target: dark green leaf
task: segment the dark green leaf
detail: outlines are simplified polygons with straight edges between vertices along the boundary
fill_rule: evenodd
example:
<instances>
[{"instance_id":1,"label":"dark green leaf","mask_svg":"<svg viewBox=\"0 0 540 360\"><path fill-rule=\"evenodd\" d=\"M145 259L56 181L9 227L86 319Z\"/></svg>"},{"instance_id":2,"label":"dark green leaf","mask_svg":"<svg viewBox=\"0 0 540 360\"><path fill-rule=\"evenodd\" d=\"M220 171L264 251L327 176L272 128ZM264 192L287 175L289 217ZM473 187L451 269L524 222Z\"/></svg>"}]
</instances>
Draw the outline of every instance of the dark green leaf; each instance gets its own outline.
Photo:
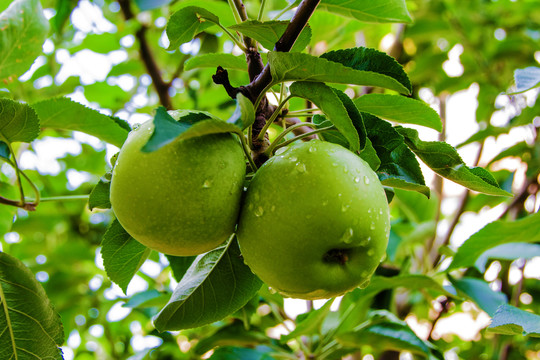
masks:
<instances>
[{"instance_id":1,"label":"dark green leaf","mask_svg":"<svg viewBox=\"0 0 540 360\"><path fill-rule=\"evenodd\" d=\"M298 337L306 335L316 335L320 333L321 327L325 319L329 313L332 305L335 299L330 299L320 308L316 310L313 310L306 315L301 321L298 321L296 327L293 331L286 335L281 337L280 341L285 342Z\"/></svg>"},{"instance_id":2,"label":"dark green leaf","mask_svg":"<svg viewBox=\"0 0 540 360\"><path fill-rule=\"evenodd\" d=\"M203 55L196 56L187 60L184 65L184 70L188 71L197 68L216 68L220 66L228 70L232 69L236 70L247 71L247 66L245 56L237 56L230 54L205 54Z\"/></svg>"},{"instance_id":3,"label":"dark green leaf","mask_svg":"<svg viewBox=\"0 0 540 360\"><path fill-rule=\"evenodd\" d=\"M540 242L540 213L536 213L519 220L511 222L499 220L489 224L473 235L460 246L453 260L448 269L448 271L459 268L473 266L480 255L487 250L499 245L509 243L518 243L527 242L529 243Z\"/></svg>"},{"instance_id":4,"label":"dark green leaf","mask_svg":"<svg viewBox=\"0 0 540 360\"><path fill-rule=\"evenodd\" d=\"M540 316L520 309L510 305L505 304L500 306L497 310L488 329L492 332L508 335L529 335L535 337L540 337Z\"/></svg>"},{"instance_id":5,"label":"dark green leaf","mask_svg":"<svg viewBox=\"0 0 540 360\"><path fill-rule=\"evenodd\" d=\"M430 353L430 347L411 330L406 324L402 323L381 322L366 327L358 331L337 335L337 339L342 345L358 348L364 345L369 345L375 348L380 349L402 351L409 351L416 354L426 355Z\"/></svg>"},{"instance_id":6,"label":"dark green leaf","mask_svg":"<svg viewBox=\"0 0 540 360\"><path fill-rule=\"evenodd\" d=\"M414 155L405 144L403 136L398 133L389 123L370 114L362 113L368 136L381 162L377 172L380 180L383 185L417 191L429 197L430 193L429 187L426 186L419 164Z\"/></svg>"},{"instance_id":7,"label":"dark green leaf","mask_svg":"<svg viewBox=\"0 0 540 360\"><path fill-rule=\"evenodd\" d=\"M55 311L40 283L36 280L34 274L19 260L1 251L0 254L0 359L28 359L32 358L45 359L62 359L62 354L59 348L64 342L64 334L60 317Z\"/></svg>"},{"instance_id":8,"label":"dark green leaf","mask_svg":"<svg viewBox=\"0 0 540 360\"><path fill-rule=\"evenodd\" d=\"M396 128L400 134L404 136L406 143L417 156L434 171L439 175L455 182L472 190L492 195L503 196L512 196L509 193L501 189L491 174L486 170L482 168L470 168L465 165L455 148L444 142L426 142L419 139L417 130L406 128L398 126Z\"/></svg>"},{"instance_id":9,"label":"dark green leaf","mask_svg":"<svg viewBox=\"0 0 540 360\"><path fill-rule=\"evenodd\" d=\"M358 110L356 106L352 100L343 92L337 89L333 88L332 89L342 102L347 111L348 114L358 135L359 139L360 146L359 151L363 151L365 147L367 139L367 135L366 130L361 113Z\"/></svg>"},{"instance_id":10,"label":"dark green leaf","mask_svg":"<svg viewBox=\"0 0 540 360\"><path fill-rule=\"evenodd\" d=\"M255 20L249 20L236 25L230 26L229 28L253 39L259 42L264 47L269 50L273 50L275 44L281 37L288 25L290 21L267 21L263 22ZM311 28L307 25L301 32L291 50L293 52L300 52L308 46L311 39Z\"/></svg>"},{"instance_id":11,"label":"dark green leaf","mask_svg":"<svg viewBox=\"0 0 540 360\"><path fill-rule=\"evenodd\" d=\"M331 57L333 61L320 57L315 57L311 55L300 53L270 52L268 56L273 82L275 84L287 81L302 81L325 82L371 86L377 86L397 91L406 94L410 92L409 87L403 85L400 81L389 75L375 72L370 68L367 70L358 70L339 63L337 57ZM380 70L382 71L387 67L383 64ZM385 62L388 66L389 59Z\"/></svg>"},{"instance_id":12,"label":"dark green leaf","mask_svg":"<svg viewBox=\"0 0 540 360\"><path fill-rule=\"evenodd\" d=\"M72 11L75 7L77 5L77 1L73 0L56 0L56 14L53 19L52 23L56 32L60 35L62 33L66 23L68 21Z\"/></svg>"},{"instance_id":13,"label":"dark green leaf","mask_svg":"<svg viewBox=\"0 0 540 360\"><path fill-rule=\"evenodd\" d=\"M108 276L112 281L119 285L122 290L126 293L128 285L136 273L150 254L151 250L137 241L128 234L117 220L114 220L106 232L103 237L101 252L105 269Z\"/></svg>"},{"instance_id":14,"label":"dark green leaf","mask_svg":"<svg viewBox=\"0 0 540 360\"><path fill-rule=\"evenodd\" d=\"M485 312L492 317L499 306L507 303L508 299L504 293L494 291L490 288L489 284L482 280L474 278L467 278L455 279L449 276L449 278L455 288L477 304Z\"/></svg>"},{"instance_id":15,"label":"dark green leaf","mask_svg":"<svg viewBox=\"0 0 540 360\"><path fill-rule=\"evenodd\" d=\"M0 80L7 82L11 82L28 70L38 55L42 54L42 47L48 33L49 23L45 17L39 0L14 0L5 11L0 14L0 60Z\"/></svg>"},{"instance_id":16,"label":"dark green leaf","mask_svg":"<svg viewBox=\"0 0 540 360\"><path fill-rule=\"evenodd\" d=\"M68 98L53 98L36 103L31 105L38 115L40 119L42 127L49 128L72 130L83 132L101 139L120 148L126 139L130 129L129 125L124 121L115 117L105 115L95 110L89 108Z\"/></svg>"},{"instance_id":17,"label":"dark green leaf","mask_svg":"<svg viewBox=\"0 0 540 360\"><path fill-rule=\"evenodd\" d=\"M506 244L502 244L487 250L479 256L474 265L483 273L485 272L487 263L489 259L511 260L515 260L520 258L525 259L531 259L534 257L540 257L540 244L520 243L510 243Z\"/></svg>"},{"instance_id":18,"label":"dark green leaf","mask_svg":"<svg viewBox=\"0 0 540 360\"><path fill-rule=\"evenodd\" d=\"M244 347L250 347L265 343L269 340L264 333L260 332L253 328L246 329L243 323L239 322L235 322L221 328L213 334L200 340L197 344L194 349L195 354L202 355L216 347L233 346ZM244 359L243 357L239 359Z\"/></svg>"},{"instance_id":19,"label":"dark green leaf","mask_svg":"<svg viewBox=\"0 0 540 360\"><path fill-rule=\"evenodd\" d=\"M1 157L5 159L9 159L10 153L9 147L8 146L5 142L1 141L0 142L0 157Z\"/></svg>"},{"instance_id":20,"label":"dark green leaf","mask_svg":"<svg viewBox=\"0 0 540 360\"><path fill-rule=\"evenodd\" d=\"M254 123L255 119L255 110L252 102L246 97L239 92L236 99L237 105L235 111L231 117L226 122L231 123L242 129L246 129Z\"/></svg>"},{"instance_id":21,"label":"dark green leaf","mask_svg":"<svg viewBox=\"0 0 540 360\"><path fill-rule=\"evenodd\" d=\"M442 131L442 122L437 112L424 102L402 96L383 94L367 94L353 100L360 112L366 112L384 119L401 123L415 124L428 127L438 131Z\"/></svg>"},{"instance_id":22,"label":"dark green leaf","mask_svg":"<svg viewBox=\"0 0 540 360\"><path fill-rule=\"evenodd\" d=\"M93 189L90 194L89 199L89 209L92 210L95 208L104 209L111 209L110 196L110 180L102 177Z\"/></svg>"},{"instance_id":23,"label":"dark green leaf","mask_svg":"<svg viewBox=\"0 0 540 360\"><path fill-rule=\"evenodd\" d=\"M227 243L207 253L198 256L176 288L169 302L161 311L154 320L155 327L160 331L169 330L177 330L197 327L220 320L236 311L246 304L248 300L252 298L259 289L262 283L243 262L237 242L233 239Z\"/></svg>"},{"instance_id":24,"label":"dark green leaf","mask_svg":"<svg viewBox=\"0 0 540 360\"><path fill-rule=\"evenodd\" d=\"M524 92L533 88L540 86L540 68L531 66L523 69L515 69L514 76L516 88L514 93L519 93Z\"/></svg>"},{"instance_id":25,"label":"dark green leaf","mask_svg":"<svg viewBox=\"0 0 540 360\"><path fill-rule=\"evenodd\" d=\"M137 293L131 296L127 303L123 304L123 307L128 308L142 308L157 307L161 307L165 305L169 296L168 293L159 292L158 290L153 289Z\"/></svg>"},{"instance_id":26,"label":"dark green leaf","mask_svg":"<svg viewBox=\"0 0 540 360\"><path fill-rule=\"evenodd\" d=\"M162 106L156 110L156 114L153 121L154 125L154 131L148 142L142 149L143 152L152 152L172 142L211 134L222 133L241 133L241 129L235 125L228 123L216 118L207 112L183 110L167 112Z\"/></svg>"},{"instance_id":27,"label":"dark green leaf","mask_svg":"<svg viewBox=\"0 0 540 360\"><path fill-rule=\"evenodd\" d=\"M406 94L412 92L412 87L409 79L402 66L393 58L385 53L372 48L360 47L338 50L325 53L319 57L325 59L344 65L344 66L358 71L374 73L384 75L395 80L404 87L408 91L404 92L399 89L388 87L387 88L401 92ZM387 87L382 85L374 84L376 86ZM361 85L369 85L367 84L358 84Z\"/></svg>"},{"instance_id":28,"label":"dark green leaf","mask_svg":"<svg viewBox=\"0 0 540 360\"><path fill-rule=\"evenodd\" d=\"M174 277L176 281L180 282L183 277L191 265L195 260L197 256L180 256L166 255Z\"/></svg>"},{"instance_id":29,"label":"dark green leaf","mask_svg":"<svg viewBox=\"0 0 540 360\"><path fill-rule=\"evenodd\" d=\"M239 360L237 359L246 360L272 360L276 359L271 349L266 347L259 347L255 349L236 347L222 347L217 349L216 349L212 355L209 359L214 360Z\"/></svg>"},{"instance_id":30,"label":"dark green leaf","mask_svg":"<svg viewBox=\"0 0 540 360\"><path fill-rule=\"evenodd\" d=\"M340 97L336 94L332 88L322 83L312 82L295 82L290 87L291 95L307 99L316 105L321 111L325 113L330 120L347 140L349 144L348 146L350 150L355 152L360 150L359 136L354 126L346 108L343 103Z\"/></svg>"},{"instance_id":31,"label":"dark green leaf","mask_svg":"<svg viewBox=\"0 0 540 360\"><path fill-rule=\"evenodd\" d=\"M352 18L364 22L397 22L410 23L412 20L409 14L404 0L377 0L376 2L368 0L322 0L319 6L319 9L334 13L343 16Z\"/></svg>"},{"instance_id":32,"label":"dark green leaf","mask_svg":"<svg viewBox=\"0 0 540 360\"><path fill-rule=\"evenodd\" d=\"M170 18L167 25L166 32L170 42L169 50L173 50L182 44L190 41L199 33L206 29L219 23L219 18L208 10L195 6L189 6L181 9L173 14Z\"/></svg>"},{"instance_id":33,"label":"dark green leaf","mask_svg":"<svg viewBox=\"0 0 540 360\"><path fill-rule=\"evenodd\" d=\"M366 136L366 145L363 151L359 155L362 159L368 163L373 171L377 171L381 165L381 161L371 141L368 136L367 138Z\"/></svg>"},{"instance_id":34,"label":"dark green leaf","mask_svg":"<svg viewBox=\"0 0 540 360\"><path fill-rule=\"evenodd\" d=\"M35 111L30 106L7 99L0 99L0 139L9 142L31 142L39 135L40 129L40 123Z\"/></svg>"}]
</instances>

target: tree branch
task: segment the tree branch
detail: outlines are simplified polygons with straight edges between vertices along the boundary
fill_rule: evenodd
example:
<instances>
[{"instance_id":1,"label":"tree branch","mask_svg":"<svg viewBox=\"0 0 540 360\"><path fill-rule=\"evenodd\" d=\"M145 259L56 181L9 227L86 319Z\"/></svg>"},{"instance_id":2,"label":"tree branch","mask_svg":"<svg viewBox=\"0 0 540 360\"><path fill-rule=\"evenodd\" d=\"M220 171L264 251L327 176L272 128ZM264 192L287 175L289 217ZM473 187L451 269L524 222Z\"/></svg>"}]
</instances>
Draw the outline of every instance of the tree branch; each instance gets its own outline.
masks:
<instances>
[{"instance_id":1,"label":"tree branch","mask_svg":"<svg viewBox=\"0 0 540 360\"><path fill-rule=\"evenodd\" d=\"M146 32L148 29L145 25L141 25L140 29L136 31L135 35L140 45L140 57L144 64L147 71L151 78L156 91L160 100L161 105L170 110L173 108L171 99L169 93L170 84L164 81L156 61L146 37ZM131 8L129 0L119 0L119 4L125 19L128 20L135 18L134 14Z\"/></svg>"}]
</instances>

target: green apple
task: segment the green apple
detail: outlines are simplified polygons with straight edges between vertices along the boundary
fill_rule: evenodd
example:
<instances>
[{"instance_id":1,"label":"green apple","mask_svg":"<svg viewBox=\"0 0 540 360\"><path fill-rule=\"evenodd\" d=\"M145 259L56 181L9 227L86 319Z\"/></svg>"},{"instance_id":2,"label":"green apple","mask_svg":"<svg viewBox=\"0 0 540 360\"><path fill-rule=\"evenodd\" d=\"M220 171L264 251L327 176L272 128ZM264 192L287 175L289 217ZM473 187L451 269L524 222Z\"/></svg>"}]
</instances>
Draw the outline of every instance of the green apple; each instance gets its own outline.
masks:
<instances>
[{"instance_id":1,"label":"green apple","mask_svg":"<svg viewBox=\"0 0 540 360\"><path fill-rule=\"evenodd\" d=\"M154 152L146 153L141 151L153 132L153 124L150 120L131 132L121 149L113 170L110 197L113 210L119 222L132 237L148 247L166 254L181 256L201 254L218 246L234 232L239 212L246 167L244 155L239 142L230 134L215 134L172 142Z\"/></svg>"},{"instance_id":2,"label":"green apple","mask_svg":"<svg viewBox=\"0 0 540 360\"><path fill-rule=\"evenodd\" d=\"M241 212L237 233L239 244L245 261L252 271L272 288L286 296L304 299L318 299L335 297L360 286L366 286L375 270L384 257L390 231L389 209L385 193L376 175L365 161L342 146L318 140L313 140L306 143L296 144L269 159L257 172L250 183Z\"/></svg>"}]
</instances>

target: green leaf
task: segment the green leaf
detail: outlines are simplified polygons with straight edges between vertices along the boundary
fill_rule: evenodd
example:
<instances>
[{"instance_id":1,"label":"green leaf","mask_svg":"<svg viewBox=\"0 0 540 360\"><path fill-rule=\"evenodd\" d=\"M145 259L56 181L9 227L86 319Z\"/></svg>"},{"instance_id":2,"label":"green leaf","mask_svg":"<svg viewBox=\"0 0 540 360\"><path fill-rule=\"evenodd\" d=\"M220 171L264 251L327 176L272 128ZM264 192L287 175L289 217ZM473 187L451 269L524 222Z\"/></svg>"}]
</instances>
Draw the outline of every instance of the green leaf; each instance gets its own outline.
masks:
<instances>
[{"instance_id":1,"label":"green leaf","mask_svg":"<svg viewBox=\"0 0 540 360\"><path fill-rule=\"evenodd\" d=\"M253 104L250 99L249 99L242 94L238 93L236 100L237 105L233 114L226 122L236 125L239 129L245 129L252 125L255 121L255 110Z\"/></svg>"},{"instance_id":2,"label":"green leaf","mask_svg":"<svg viewBox=\"0 0 540 360\"><path fill-rule=\"evenodd\" d=\"M484 274L486 269L486 265L489 259L511 260L515 260L520 258L525 259L531 259L534 257L540 257L540 244L520 243L509 243L507 244L502 244L487 250L479 256L475 263L475 267Z\"/></svg>"},{"instance_id":3,"label":"green leaf","mask_svg":"<svg viewBox=\"0 0 540 360\"><path fill-rule=\"evenodd\" d=\"M181 9L173 14L169 20L166 29L166 33L170 41L169 50L173 50L182 44L190 41L199 33L206 29L219 23L219 18L208 10L195 6L189 6Z\"/></svg>"},{"instance_id":4,"label":"green leaf","mask_svg":"<svg viewBox=\"0 0 540 360\"><path fill-rule=\"evenodd\" d=\"M110 180L106 179L103 176L92 190L89 197L89 209L92 210L95 208L104 209L111 209L110 196Z\"/></svg>"},{"instance_id":5,"label":"green leaf","mask_svg":"<svg viewBox=\"0 0 540 360\"><path fill-rule=\"evenodd\" d=\"M490 288L489 284L482 280L474 278L466 277L459 279L455 279L449 275L449 278L455 288L460 292L466 295L466 297L473 301L483 310L489 315L493 316L499 306L507 303L508 299L504 293L494 291Z\"/></svg>"},{"instance_id":6,"label":"green leaf","mask_svg":"<svg viewBox=\"0 0 540 360\"><path fill-rule=\"evenodd\" d=\"M494 178L487 170L478 167L474 168L470 168L465 165L455 148L444 142L426 142L419 139L417 130L406 128L398 126L396 128L399 133L405 137L405 141L409 148L429 167L440 176L444 177L472 190L492 195L501 196L512 196L509 193L501 189Z\"/></svg>"},{"instance_id":7,"label":"green leaf","mask_svg":"<svg viewBox=\"0 0 540 360\"><path fill-rule=\"evenodd\" d=\"M490 223L473 235L460 246L448 268L448 271L459 268L469 267L474 265L479 256L487 250L499 245L509 243L521 243L525 242L530 243L540 242L540 213L535 213L519 220L511 222L500 220Z\"/></svg>"},{"instance_id":8,"label":"green leaf","mask_svg":"<svg viewBox=\"0 0 540 360\"><path fill-rule=\"evenodd\" d=\"M0 55L0 80L7 82L11 82L28 70L38 55L42 54L42 47L48 33L49 23L45 17L39 0L14 0L7 9L0 14Z\"/></svg>"},{"instance_id":9,"label":"green leaf","mask_svg":"<svg viewBox=\"0 0 540 360\"><path fill-rule=\"evenodd\" d=\"M31 107L26 104L19 103L9 99L0 99L0 139L9 142L31 142L40 134L40 123L35 111ZM6 155L5 149L3 145L4 150L1 154Z\"/></svg>"},{"instance_id":10,"label":"green leaf","mask_svg":"<svg viewBox=\"0 0 540 360\"><path fill-rule=\"evenodd\" d=\"M533 147L525 141L517 143L502 151L498 154L490 161L488 165L490 165L495 162L504 158L509 157L517 157L522 158L525 154L529 154L533 151Z\"/></svg>"},{"instance_id":11,"label":"green leaf","mask_svg":"<svg viewBox=\"0 0 540 360\"><path fill-rule=\"evenodd\" d=\"M250 347L269 342L269 338L263 333L252 327L247 330L243 323L239 322L235 322L221 328L211 335L200 340L194 348L194 353L198 355L202 355L211 350L217 347L232 346L245 347ZM245 359L242 357L238 359Z\"/></svg>"},{"instance_id":12,"label":"green leaf","mask_svg":"<svg viewBox=\"0 0 540 360\"><path fill-rule=\"evenodd\" d=\"M227 243L207 253L198 256L176 288L169 302L161 311L154 320L154 325L159 331L184 329L202 326L222 319L236 311L246 304L248 300L252 298L263 284L243 262L237 242L233 239Z\"/></svg>"},{"instance_id":13,"label":"green leaf","mask_svg":"<svg viewBox=\"0 0 540 360\"><path fill-rule=\"evenodd\" d=\"M211 134L222 133L236 133L241 134L241 129L235 125L223 121L214 117L208 112L183 110L174 112L167 112L164 107L159 107L153 120L154 126L154 131L149 140L142 149L143 152L152 152L172 142Z\"/></svg>"},{"instance_id":14,"label":"green leaf","mask_svg":"<svg viewBox=\"0 0 540 360\"><path fill-rule=\"evenodd\" d=\"M163 7L164 6L169 4L174 0L135 0L135 2L140 10L143 11L151 10Z\"/></svg>"},{"instance_id":15,"label":"green leaf","mask_svg":"<svg viewBox=\"0 0 540 360\"><path fill-rule=\"evenodd\" d=\"M437 112L424 102L402 96L383 94L367 94L353 100L360 112L366 112L384 119L397 122L420 125L428 127L438 131L442 131L442 122Z\"/></svg>"},{"instance_id":16,"label":"green leaf","mask_svg":"<svg viewBox=\"0 0 540 360\"><path fill-rule=\"evenodd\" d=\"M184 65L184 70L188 71L197 68L216 68L220 66L228 70L232 69L236 70L247 71L247 66L245 56L237 56L230 54L216 54L212 53L210 54L205 54L193 57L187 60Z\"/></svg>"},{"instance_id":17,"label":"green leaf","mask_svg":"<svg viewBox=\"0 0 540 360\"><path fill-rule=\"evenodd\" d=\"M41 126L45 128L52 128L79 131L91 135L116 146L120 148L126 139L130 129L129 125L124 121L115 117L105 115L95 110L89 108L68 98L54 98L35 103L31 105L38 115L41 121Z\"/></svg>"},{"instance_id":18,"label":"green leaf","mask_svg":"<svg viewBox=\"0 0 540 360\"><path fill-rule=\"evenodd\" d=\"M288 81L302 81L325 82L371 86L377 86L393 90L407 94L410 90L396 79L388 75L375 72L372 70L358 70L324 58L301 53L277 52L269 52L268 56L273 82L275 84Z\"/></svg>"},{"instance_id":19,"label":"green leaf","mask_svg":"<svg viewBox=\"0 0 540 360\"><path fill-rule=\"evenodd\" d=\"M369 137L366 137L366 145L364 149L359 155L362 159L368 163L373 171L377 171L381 165L381 161L377 154L377 153Z\"/></svg>"},{"instance_id":20,"label":"green leaf","mask_svg":"<svg viewBox=\"0 0 540 360\"><path fill-rule=\"evenodd\" d=\"M396 22L411 23L412 21L404 0L379 0L375 1L365 0L322 0L319 6L320 9L346 17L352 18L364 22L378 22L382 23L389 22Z\"/></svg>"},{"instance_id":21,"label":"green leaf","mask_svg":"<svg viewBox=\"0 0 540 360\"><path fill-rule=\"evenodd\" d=\"M255 20L250 20L229 27L229 28L255 40L261 44L265 48L269 50L273 50L275 44L281 37L290 22L288 21L275 21L277 20L263 22ZM297 38L295 43L290 51L295 52L301 52L309 45L311 38L311 27L306 26Z\"/></svg>"},{"instance_id":22,"label":"green leaf","mask_svg":"<svg viewBox=\"0 0 540 360\"><path fill-rule=\"evenodd\" d=\"M511 93L514 94L521 93L534 88L540 86L540 68L532 66L522 69L516 69L514 73L515 84L516 86L515 92Z\"/></svg>"},{"instance_id":23,"label":"green leaf","mask_svg":"<svg viewBox=\"0 0 540 360\"><path fill-rule=\"evenodd\" d=\"M540 316L520 309L510 305L505 304L500 306L493 317L492 321L488 328L489 331L501 334L510 335L529 335L535 337L540 337Z\"/></svg>"},{"instance_id":24,"label":"green leaf","mask_svg":"<svg viewBox=\"0 0 540 360\"><path fill-rule=\"evenodd\" d=\"M345 49L327 52L319 57L344 65L358 71L374 73L384 75L395 80L408 91L404 91L389 87L386 88L407 94L412 93L412 86L409 79L402 66L392 57L384 53L372 48L360 47ZM377 86L385 87L381 85L374 85Z\"/></svg>"},{"instance_id":25,"label":"green leaf","mask_svg":"<svg viewBox=\"0 0 540 360\"><path fill-rule=\"evenodd\" d=\"M487 129L480 130L472 135L466 140L456 146L456 149L472 143L483 140L491 136L498 137L499 135L508 133L511 129L508 127L499 127L488 125Z\"/></svg>"},{"instance_id":26,"label":"green leaf","mask_svg":"<svg viewBox=\"0 0 540 360\"><path fill-rule=\"evenodd\" d=\"M58 34L62 33L66 23L68 21L72 11L77 4L75 1L69 0L57 0L55 9L56 13L54 17L51 22L53 25L55 30Z\"/></svg>"},{"instance_id":27,"label":"green leaf","mask_svg":"<svg viewBox=\"0 0 540 360\"><path fill-rule=\"evenodd\" d=\"M164 306L167 302L169 296L168 293L163 292L153 289L144 291L137 293L130 297L128 301L121 307L130 308L138 308L140 309L154 307L160 307Z\"/></svg>"},{"instance_id":28,"label":"green leaf","mask_svg":"<svg viewBox=\"0 0 540 360\"><path fill-rule=\"evenodd\" d=\"M391 124L370 114L362 113L368 136L374 148L381 163L376 172L380 180L383 185L417 191L428 197L430 196L430 189L426 185L419 164L414 155L405 144L403 136L399 134Z\"/></svg>"},{"instance_id":29,"label":"green leaf","mask_svg":"<svg viewBox=\"0 0 540 360\"><path fill-rule=\"evenodd\" d=\"M183 277L191 265L195 260L197 256L180 256L166 255L168 262L169 260L169 265L173 273L173 275L176 281L180 282Z\"/></svg>"},{"instance_id":30,"label":"green leaf","mask_svg":"<svg viewBox=\"0 0 540 360\"><path fill-rule=\"evenodd\" d=\"M354 103L344 92L334 88L332 89L342 102L347 111L348 115L352 122L356 132L358 134L360 146L359 151L363 151L366 145L367 138L367 134L363 119L361 114Z\"/></svg>"},{"instance_id":31,"label":"green leaf","mask_svg":"<svg viewBox=\"0 0 540 360\"><path fill-rule=\"evenodd\" d=\"M5 159L9 159L10 154L10 150L8 145L4 142L2 141L0 141L0 157Z\"/></svg>"},{"instance_id":32,"label":"green leaf","mask_svg":"<svg viewBox=\"0 0 540 360\"><path fill-rule=\"evenodd\" d=\"M310 311L301 321L297 321L296 328L288 334L281 337L280 340L282 342L286 342L290 340L301 336L308 335L315 335L320 333L321 327L325 319L329 313L332 305L335 299L330 299L319 309Z\"/></svg>"},{"instance_id":33,"label":"green leaf","mask_svg":"<svg viewBox=\"0 0 540 360\"><path fill-rule=\"evenodd\" d=\"M314 82L295 82L290 87L291 95L303 98L308 100L315 104L321 111L327 115L329 119L347 140L351 151L355 152L360 150L360 139L347 110L341 99L332 88L322 83Z\"/></svg>"},{"instance_id":34,"label":"green leaf","mask_svg":"<svg viewBox=\"0 0 540 360\"><path fill-rule=\"evenodd\" d=\"M0 359L28 359L32 358L45 359L62 359L62 354L59 348L64 342L64 335L60 316L55 311L42 286L35 278L34 274L19 260L1 251L0 254Z\"/></svg>"},{"instance_id":35,"label":"green leaf","mask_svg":"<svg viewBox=\"0 0 540 360\"><path fill-rule=\"evenodd\" d=\"M363 345L369 345L378 349L402 351L409 351L416 354L425 355L430 354L430 347L425 341L421 339L404 323L380 322L366 327L357 331L337 335L337 340L343 345L355 348L359 348Z\"/></svg>"},{"instance_id":36,"label":"green leaf","mask_svg":"<svg viewBox=\"0 0 540 360\"><path fill-rule=\"evenodd\" d=\"M118 220L114 220L109 227L103 236L101 252L105 269L108 276L112 281L119 285L126 294L128 285L133 277L150 254L151 250L137 241L126 232Z\"/></svg>"},{"instance_id":37,"label":"green leaf","mask_svg":"<svg viewBox=\"0 0 540 360\"><path fill-rule=\"evenodd\" d=\"M265 347L258 347L254 349L238 347L232 347L228 346L226 347L221 347L215 350L211 357L208 359L215 360L239 360L237 359L246 360L272 360L276 359L274 356L274 352L271 348Z\"/></svg>"}]
</instances>

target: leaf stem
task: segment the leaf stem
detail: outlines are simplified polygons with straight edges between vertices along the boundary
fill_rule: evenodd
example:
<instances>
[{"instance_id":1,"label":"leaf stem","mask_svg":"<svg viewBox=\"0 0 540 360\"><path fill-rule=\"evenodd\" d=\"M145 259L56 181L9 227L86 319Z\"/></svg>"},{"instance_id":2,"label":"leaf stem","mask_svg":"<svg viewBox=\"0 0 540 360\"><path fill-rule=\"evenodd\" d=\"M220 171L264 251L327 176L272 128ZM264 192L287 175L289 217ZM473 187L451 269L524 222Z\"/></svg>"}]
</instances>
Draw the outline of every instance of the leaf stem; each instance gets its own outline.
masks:
<instances>
[{"instance_id":1,"label":"leaf stem","mask_svg":"<svg viewBox=\"0 0 540 360\"><path fill-rule=\"evenodd\" d=\"M264 10L266 4L266 0L262 0L261 3L259 10L258 16L257 19L259 21L261 21L263 16Z\"/></svg>"},{"instance_id":2,"label":"leaf stem","mask_svg":"<svg viewBox=\"0 0 540 360\"><path fill-rule=\"evenodd\" d=\"M235 134L239 136L242 146L244 153L249 162L251 168L252 168L253 172L256 172L258 168L254 162L252 157L250 148L245 136L242 132L235 132ZM248 130L248 134L251 134L251 126Z\"/></svg>"},{"instance_id":3,"label":"leaf stem","mask_svg":"<svg viewBox=\"0 0 540 360\"><path fill-rule=\"evenodd\" d=\"M245 45L241 43L239 39L238 39L225 27L220 23L216 23L230 38L245 54L247 51L247 49Z\"/></svg>"},{"instance_id":4,"label":"leaf stem","mask_svg":"<svg viewBox=\"0 0 540 360\"><path fill-rule=\"evenodd\" d=\"M230 7L234 17L237 24L242 22L242 20L239 12L235 2L232 1L234 0L228 0L229 7Z\"/></svg>"},{"instance_id":5,"label":"leaf stem","mask_svg":"<svg viewBox=\"0 0 540 360\"><path fill-rule=\"evenodd\" d=\"M90 199L88 194L84 194L82 195L69 195L61 196L47 197L41 198L41 202L63 201L82 200L86 200Z\"/></svg>"},{"instance_id":6,"label":"leaf stem","mask_svg":"<svg viewBox=\"0 0 540 360\"><path fill-rule=\"evenodd\" d=\"M261 141L264 137L266 132L271 125L279 115L281 111L281 110L292 96L289 96L282 101L280 103L273 113L272 113L271 117L267 120L265 125L260 132L257 139Z\"/></svg>"},{"instance_id":7,"label":"leaf stem","mask_svg":"<svg viewBox=\"0 0 540 360\"><path fill-rule=\"evenodd\" d=\"M312 136L312 135L320 133L326 131L335 129L334 125L314 130L313 131L298 135L282 143L278 144L274 141L269 147L266 153L270 155L276 150L280 148L288 145L294 142L303 138ZM307 126L316 126L315 124L307 123L299 123L287 129L288 130L294 127Z\"/></svg>"}]
</instances>

